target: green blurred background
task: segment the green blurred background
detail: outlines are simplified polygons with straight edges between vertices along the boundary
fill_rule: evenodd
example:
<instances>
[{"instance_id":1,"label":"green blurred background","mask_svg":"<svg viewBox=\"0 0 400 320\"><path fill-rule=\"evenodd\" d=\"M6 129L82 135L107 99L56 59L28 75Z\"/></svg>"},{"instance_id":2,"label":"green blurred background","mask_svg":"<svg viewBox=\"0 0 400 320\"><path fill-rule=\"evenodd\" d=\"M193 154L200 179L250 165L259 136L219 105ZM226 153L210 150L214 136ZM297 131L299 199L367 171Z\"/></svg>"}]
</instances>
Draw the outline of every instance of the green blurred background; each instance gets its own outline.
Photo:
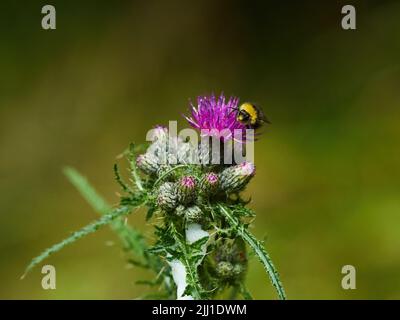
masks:
<instances>
[{"instance_id":1,"label":"green blurred background","mask_svg":"<svg viewBox=\"0 0 400 320\"><path fill-rule=\"evenodd\" d=\"M63 176L61 167L71 164L84 174L112 204L118 201L112 170L115 158L131 141L143 142L148 128L178 119L181 128L186 126L180 115L187 110L188 99L206 93L223 91L261 104L272 122L255 146L257 174L248 191L253 200L251 205L258 214L253 231L259 238L266 237L266 244L279 270L289 299L383 299L400 298L400 174L399 170L400 104L400 1L350 1L357 8L357 31L341 30L341 6L348 3L336 1L264 1L262 5L246 1L54 1L6 1L0 3L0 252L0 298L47 299L132 299L149 292L149 288L134 284L136 280L152 276L140 270L127 268L116 237L107 227L47 259L57 269L57 290L42 290L40 267L24 280L18 280L29 260L43 249L94 219L96 215ZM260 299L277 298L258 260L251 261L247 284L254 297ZM57 9L57 30L41 30L41 6L52 3ZM347 264L355 265L357 272L357 290L341 289L341 267ZM143 213L130 216L129 221L151 237L151 229L145 225Z\"/></svg>"}]
</instances>

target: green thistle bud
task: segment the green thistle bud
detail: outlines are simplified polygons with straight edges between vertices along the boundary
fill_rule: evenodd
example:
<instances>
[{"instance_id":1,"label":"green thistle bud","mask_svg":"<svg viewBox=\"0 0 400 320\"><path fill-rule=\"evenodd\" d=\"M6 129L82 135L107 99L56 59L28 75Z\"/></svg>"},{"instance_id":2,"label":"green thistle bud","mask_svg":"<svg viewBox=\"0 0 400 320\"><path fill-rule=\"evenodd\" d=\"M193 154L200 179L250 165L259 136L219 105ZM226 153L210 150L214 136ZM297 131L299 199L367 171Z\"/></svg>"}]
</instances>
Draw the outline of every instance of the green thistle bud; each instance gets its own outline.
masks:
<instances>
[{"instance_id":1,"label":"green thistle bud","mask_svg":"<svg viewBox=\"0 0 400 320\"><path fill-rule=\"evenodd\" d=\"M230 262L226 261L222 261L217 264L216 271L219 277L226 279L238 278L243 275L246 269L244 265L240 264L234 264Z\"/></svg>"},{"instance_id":2,"label":"green thistle bud","mask_svg":"<svg viewBox=\"0 0 400 320\"><path fill-rule=\"evenodd\" d=\"M186 208L182 205L178 205L178 206L175 210L175 214L180 217L184 216Z\"/></svg>"},{"instance_id":3,"label":"green thistle bud","mask_svg":"<svg viewBox=\"0 0 400 320\"><path fill-rule=\"evenodd\" d=\"M241 276L245 271L246 269L246 265L238 263L234 265L233 270L232 270L235 277Z\"/></svg>"},{"instance_id":4,"label":"green thistle bud","mask_svg":"<svg viewBox=\"0 0 400 320\"><path fill-rule=\"evenodd\" d=\"M158 159L154 154L150 153L144 153L146 154L139 155L136 160L136 163L139 169L140 169L145 173L149 175L153 175L158 173L157 172L160 166Z\"/></svg>"},{"instance_id":5,"label":"green thistle bud","mask_svg":"<svg viewBox=\"0 0 400 320\"><path fill-rule=\"evenodd\" d=\"M161 164L158 169L157 171L157 175L160 176L162 176L168 172L173 168L171 165L165 164ZM169 180L172 179L176 178L176 173L173 171L169 173L168 178Z\"/></svg>"},{"instance_id":6,"label":"green thistle bud","mask_svg":"<svg viewBox=\"0 0 400 320\"><path fill-rule=\"evenodd\" d=\"M234 267L231 262L226 261L222 261L217 264L216 271L219 277L226 279L232 278L235 274L234 273Z\"/></svg>"},{"instance_id":7,"label":"green thistle bud","mask_svg":"<svg viewBox=\"0 0 400 320\"><path fill-rule=\"evenodd\" d=\"M247 162L240 163L242 164L229 167L224 170L220 175L220 185L222 190L228 192L237 192L243 190L246 185L255 174L255 167L253 163Z\"/></svg>"},{"instance_id":8,"label":"green thistle bud","mask_svg":"<svg viewBox=\"0 0 400 320\"><path fill-rule=\"evenodd\" d=\"M178 203L177 201L177 197L174 183L168 182L166 182L160 186L158 192L157 199L157 203L161 209L165 210L167 211L172 210L176 207Z\"/></svg>"},{"instance_id":9,"label":"green thistle bud","mask_svg":"<svg viewBox=\"0 0 400 320\"><path fill-rule=\"evenodd\" d=\"M240 279L245 273L247 269L247 265L246 248L245 244L243 240L239 238L233 239L225 239L227 238L219 240L216 244L215 249L210 257L214 261L215 269L217 276L224 280L230 281Z\"/></svg>"},{"instance_id":10,"label":"green thistle bud","mask_svg":"<svg viewBox=\"0 0 400 320\"><path fill-rule=\"evenodd\" d=\"M196 223L200 222L203 218L203 214L201 210L198 206L193 206L188 208L184 211L184 213L185 217L188 223Z\"/></svg>"},{"instance_id":11,"label":"green thistle bud","mask_svg":"<svg viewBox=\"0 0 400 320\"><path fill-rule=\"evenodd\" d=\"M203 195L209 195L213 194L217 191L219 183L219 179L218 175L212 172L210 172L205 174L202 178L200 182L200 189Z\"/></svg>"},{"instance_id":12,"label":"green thistle bud","mask_svg":"<svg viewBox=\"0 0 400 320\"><path fill-rule=\"evenodd\" d=\"M227 239L222 242L218 243L216 249L214 253L214 258L217 262L224 261L228 261L234 264L239 264L246 265L247 263L246 249L244 241L241 239Z\"/></svg>"},{"instance_id":13,"label":"green thistle bud","mask_svg":"<svg viewBox=\"0 0 400 320\"><path fill-rule=\"evenodd\" d=\"M183 176L177 183L177 194L179 203L184 205L192 203L195 200L196 196L196 181L195 177L191 176Z\"/></svg>"}]
</instances>

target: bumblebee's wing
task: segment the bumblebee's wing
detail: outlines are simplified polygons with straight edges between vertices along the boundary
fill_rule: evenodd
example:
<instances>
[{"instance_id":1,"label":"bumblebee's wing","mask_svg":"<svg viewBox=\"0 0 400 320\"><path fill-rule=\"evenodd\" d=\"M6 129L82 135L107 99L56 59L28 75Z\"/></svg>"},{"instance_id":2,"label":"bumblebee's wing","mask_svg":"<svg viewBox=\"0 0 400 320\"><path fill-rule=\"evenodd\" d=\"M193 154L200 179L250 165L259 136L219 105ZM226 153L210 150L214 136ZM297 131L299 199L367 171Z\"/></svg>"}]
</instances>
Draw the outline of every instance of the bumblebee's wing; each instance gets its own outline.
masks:
<instances>
[{"instance_id":1,"label":"bumblebee's wing","mask_svg":"<svg viewBox=\"0 0 400 320\"><path fill-rule=\"evenodd\" d=\"M270 120L267 118L262 109L262 108L257 105L254 106L256 106L257 114L258 118L260 122L264 122L270 124L271 124Z\"/></svg>"}]
</instances>

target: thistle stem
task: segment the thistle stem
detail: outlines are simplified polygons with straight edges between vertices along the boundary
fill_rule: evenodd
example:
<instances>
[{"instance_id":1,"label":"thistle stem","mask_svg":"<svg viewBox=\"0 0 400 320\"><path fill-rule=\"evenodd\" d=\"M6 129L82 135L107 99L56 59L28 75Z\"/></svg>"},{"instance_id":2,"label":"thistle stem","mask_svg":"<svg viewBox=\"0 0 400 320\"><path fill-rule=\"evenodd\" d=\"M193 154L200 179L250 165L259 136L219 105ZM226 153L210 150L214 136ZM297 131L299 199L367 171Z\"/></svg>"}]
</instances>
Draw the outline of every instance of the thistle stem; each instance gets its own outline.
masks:
<instances>
[{"instance_id":1,"label":"thistle stem","mask_svg":"<svg viewBox=\"0 0 400 320\"><path fill-rule=\"evenodd\" d=\"M281 300L286 300L286 295L284 289L280 280L279 275L271 259L266 251L260 242L246 229L241 225L239 221L225 205L219 204L218 206L228 222L249 245L254 251L257 255L259 259L264 266L270 278L273 285L277 291L278 295Z\"/></svg>"}]
</instances>

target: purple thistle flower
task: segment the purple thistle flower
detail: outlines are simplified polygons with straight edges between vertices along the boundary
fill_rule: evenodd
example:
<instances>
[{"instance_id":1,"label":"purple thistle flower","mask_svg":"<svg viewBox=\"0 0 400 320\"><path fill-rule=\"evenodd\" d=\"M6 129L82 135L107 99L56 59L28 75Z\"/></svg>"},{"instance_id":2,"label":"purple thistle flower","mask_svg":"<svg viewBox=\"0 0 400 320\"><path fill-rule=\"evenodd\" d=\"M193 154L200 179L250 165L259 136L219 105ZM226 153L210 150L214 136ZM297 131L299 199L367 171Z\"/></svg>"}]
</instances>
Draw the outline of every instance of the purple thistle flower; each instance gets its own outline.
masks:
<instances>
[{"instance_id":1,"label":"purple thistle flower","mask_svg":"<svg viewBox=\"0 0 400 320\"><path fill-rule=\"evenodd\" d=\"M219 183L219 177L216 173L212 172L210 172L205 174L202 178L200 182L200 189L203 194L204 195L209 196L215 193L217 190Z\"/></svg>"},{"instance_id":2,"label":"purple thistle flower","mask_svg":"<svg viewBox=\"0 0 400 320\"><path fill-rule=\"evenodd\" d=\"M253 163L249 162L243 162L241 164L229 167L223 170L220 176L220 182L221 189L227 192L237 192L243 190L250 180L255 174L255 167Z\"/></svg>"},{"instance_id":3,"label":"purple thistle flower","mask_svg":"<svg viewBox=\"0 0 400 320\"><path fill-rule=\"evenodd\" d=\"M249 176L254 176L255 174L255 166L253 163L245 161L238 165L239 171L242 175Z\"/></svg>"},{"instance_id":4,"label":"purple thistle flower","mask_svg":"<svg viewBox=\"0 0 400 320\"><path fill-rule=\"evenodd\" d=\"M213 185L217 183L219 179L218 180L218 175L212 172L208 173L205 176L206 181L211 185Z\"/></svg>"},{"instance_id":5,"label":"purple thistle flower","mask_svg":"<svg viewBox=\"0 0 400 320\"><path fill-rule=\"evenodd\" d=\"M184 116L191 126L202 131L202 135L207 135L212 136L219 135L225 141L233 138L240 141L245 141L245 137L244 135L246 127L236 119L239 100L237 97L230 97L228 102L223 94L221 94L218 99L213 93L210 97L200 95L197 99L197 108L191 101L190 106L191 116ZM235 136L235 130L237 130Z\"/></svg>"},{"instance_id":6,"label":"purple thistle flower","mask_svg":"<svg viewBox=\"0 0 400 320\"><path fill-rule=\"evenodd\" d=\"M145 173L150 175L155 174L156 174L160 166L159 162L157 158L154 154L148 153L147 153L139 155L136 159L136 163L137 167L143 171Z\"/></svg>"},{"instance_id":7,"label":"purple thistle flower","mask_svg":"<svg viewBox=\"0 0 400 320\"><path fill-rule=\"evenodd\" d=\"M190 176L184 176L180 181L180 185L183 187L190 189L194 189L196 185L196 181L194 177Z\"/></svg>"},{"instance_id":8,"label":"purple thistle flower","mask_svg":"<svg viewBox=\"0 0 400 320\"><path fill-rule=\"evenodd\" d=\"M184 176L178 181L177 190L177 194L179 203L182 204L186 205L194 201L196 197L196 178L192 176Z\"/></svg>"}]
</instances>

